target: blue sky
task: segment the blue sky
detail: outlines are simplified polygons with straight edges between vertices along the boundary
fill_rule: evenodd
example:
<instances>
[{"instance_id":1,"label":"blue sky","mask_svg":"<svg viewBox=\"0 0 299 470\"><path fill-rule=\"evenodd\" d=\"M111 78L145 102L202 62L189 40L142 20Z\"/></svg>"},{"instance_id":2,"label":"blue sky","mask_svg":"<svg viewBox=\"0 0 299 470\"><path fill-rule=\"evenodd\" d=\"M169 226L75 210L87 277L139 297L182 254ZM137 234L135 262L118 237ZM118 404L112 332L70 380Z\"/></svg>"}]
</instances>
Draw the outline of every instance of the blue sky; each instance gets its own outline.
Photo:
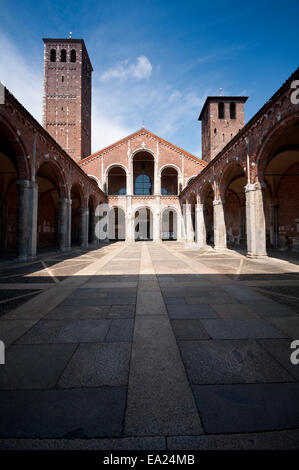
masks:
<instances>
[{"instance_id":1,"label":"blue sky","mask_svg":"<svg viewBox=\"0 0 299 470\"><path fill-rule=\"evenodd\" d=\"M254 114L299 65L298 56L299 49L298 30L299 0L273 1L252 1L248 4L235 1L151 0L62 1L0 0L1 23L0 28L1 57L0 64L0 79L37 119L41 122L43 66L43 48L42 37L67 37L70 30L73 34L73 38L84 38L94 68L93 79L93 137L92 150L96 151L140 128L143 121L149 130L200 157L201 153L200 124L197 119L206 96L218 94L221 86L224 95L245 95L250 97L246 104L246 122L250 119Z\"/></svg>"}]
</instances>

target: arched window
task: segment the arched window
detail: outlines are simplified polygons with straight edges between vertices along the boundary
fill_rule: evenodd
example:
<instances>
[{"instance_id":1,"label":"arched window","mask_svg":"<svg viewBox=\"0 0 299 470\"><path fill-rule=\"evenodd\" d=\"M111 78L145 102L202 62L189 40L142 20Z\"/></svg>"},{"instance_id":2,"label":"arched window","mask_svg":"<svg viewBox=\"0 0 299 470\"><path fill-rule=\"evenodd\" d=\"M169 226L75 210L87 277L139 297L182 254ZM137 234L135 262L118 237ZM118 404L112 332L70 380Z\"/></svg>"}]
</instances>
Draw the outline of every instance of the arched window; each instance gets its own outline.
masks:
<instances>
[{"instance_id":1,"label":"arched window","mask_svg":"<svg viewBox=\"0 0 299 470\"><path fill-rule=\"evenodd\" d=\"M60 57L60 61L62 62L66 62L66 51L67 50L63 49L61 51Z\"/></svg>"},{"instance_id":2,"label":"arched window","mask_svg":"<svg viewBox=\"0 0 299 470\"><path fill-rule=\"evenodd\" d=\"M217 130L218 129L214 128L214 135L217 135Z\"/></svg>"},{"instance_id":3,"label":"arched window","mask_svg":"<svg viewBox=\"0 0 299 470\"><path fill-rule=\"evenodd\" d=\"M74 63L76 62L76 51L73 49L72 48L70 55L70 61Z\"/></svg>"},{"instance_id":4,"label":"arched window","mask_svg":"<svg viewBox=\"0 0 299 470\"><path fill-rule=\"evenodd\" d=\"M135 187L134 194L137 195L151 195L152 186L151 177L146 174L140 174L136 177L135 182Z\"/></svg>"},{"instance_id":5,"label":"arched window","mask_svg":"<svg viewBox=\"0 0 299 470\"><path fill-rule=\"evenodd\" d=\"M218 103L218 118L220 119L224 119L225 115L224 108L224 103L222 102L220 103Z\"/></svg>"},{"instance_id":6,"label":"arched window","mask_svg":"<svg viewBox=\"0 0 299 470\"><path fill-rule=\"evenodd\" d=\"M56 62L56 51L55 49L51 49L50 54L50 61L52 62Z\"/></svg>"},{"instance_id":7,"label":"arched window","mask_svg":"<svg viewBox=\"0 0 299 470\"><path fill-rule=\"evenodd\" d=\"M236 103L230 103L230 119L236 119Z\"/></svg>"}]
</instances>

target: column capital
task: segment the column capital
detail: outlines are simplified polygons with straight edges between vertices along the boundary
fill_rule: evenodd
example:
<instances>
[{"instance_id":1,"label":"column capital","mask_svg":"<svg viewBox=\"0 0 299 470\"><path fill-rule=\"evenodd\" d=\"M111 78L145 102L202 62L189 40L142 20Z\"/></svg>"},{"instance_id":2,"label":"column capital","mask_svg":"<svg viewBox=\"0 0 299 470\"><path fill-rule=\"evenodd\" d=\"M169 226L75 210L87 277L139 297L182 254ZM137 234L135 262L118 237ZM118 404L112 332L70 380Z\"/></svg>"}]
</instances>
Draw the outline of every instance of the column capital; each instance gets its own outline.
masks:
<instances>
[{"instance_id":1,"label":"column capital","mask_svg":"<svg viewBox=\"0 0 299 470\"><path fill-rule=\"evenodd\" d=\"M223 205L225 201L221 199L214 199L213 202L213 206L222 205Z\"/></svg>"},{"instance_id":2,"label":"column capital","mask_svg":"<svg viewBox=\"0 0 299 470\"><path fill-rule=\"evenodd\" d=\"M245 187L245 192L261 190L264 190L266 186L265 182L257 182L253 183L248 183Z\"/></svg>"}]
</instances>

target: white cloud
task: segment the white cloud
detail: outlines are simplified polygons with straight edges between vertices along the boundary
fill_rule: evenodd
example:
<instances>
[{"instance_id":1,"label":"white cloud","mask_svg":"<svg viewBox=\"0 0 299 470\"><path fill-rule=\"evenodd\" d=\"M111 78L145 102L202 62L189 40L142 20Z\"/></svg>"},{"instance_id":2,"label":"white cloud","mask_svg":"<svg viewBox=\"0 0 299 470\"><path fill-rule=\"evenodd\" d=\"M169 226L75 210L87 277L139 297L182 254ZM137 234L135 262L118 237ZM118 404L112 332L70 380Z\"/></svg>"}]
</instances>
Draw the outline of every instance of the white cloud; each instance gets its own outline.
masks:
<instances>
[{"instance_id":1,"label":"white cloud","mask_svg":"<svg viewBox=\"0 0 299 470\"><path fill-rule=\"evenodd\" d=\"M43 79L43 75L42 64L36 64L32 58L31 54L27 54L27 57L21 54L12 42L0 31L1 56L0 67L0 80L8 89L35 118L40 122L42 117L42 101L43 91L42 87Z\"/></svg>"},{"instance_id":2,"label":"white cloud","mask_svg":"<svg viewBox=\"0 0 299 470\"><path fill-rule=\"evenodd\" d=\"M113 143L140 128L144 119L145 126L162 137L190 151L198 150L200 128L197 118L206 95L211 94L211 90L202 87L196 89L179 87L175 84L169 84L168 78L156 80L140 80L150 76L153 67L145 56L140 56L133 64L126 61L121 63L115 68L110 69L110 77L121 79L116 85L114 81L108 80L108 76L100 81L94 80L92 104L92 152L95 152ZM42 111L43 81L43 74L42 53L40 58L23 55L17 47L0 31L1 54L0 69L0 79L14 95L33 116L41 122ZM128 86L128 82L122 79L127 77L136 78L134 86Z\"/></svg>"},{"instance_id":3,"label":"white cloud","mask_svg":"<svg viewBox=\"0 0 299 470\"><path fill-rule=\"evenodd\" d=\"M105 81L112 79L119 79L123 80L132 77L136 78L137 80L146 79L150 77L152 70L152 64L146 56L139 56L135 64L130 64L128 60L120 61L113 67L109 69L101 75L100 80Z\"/></svg>"}]
</instances>

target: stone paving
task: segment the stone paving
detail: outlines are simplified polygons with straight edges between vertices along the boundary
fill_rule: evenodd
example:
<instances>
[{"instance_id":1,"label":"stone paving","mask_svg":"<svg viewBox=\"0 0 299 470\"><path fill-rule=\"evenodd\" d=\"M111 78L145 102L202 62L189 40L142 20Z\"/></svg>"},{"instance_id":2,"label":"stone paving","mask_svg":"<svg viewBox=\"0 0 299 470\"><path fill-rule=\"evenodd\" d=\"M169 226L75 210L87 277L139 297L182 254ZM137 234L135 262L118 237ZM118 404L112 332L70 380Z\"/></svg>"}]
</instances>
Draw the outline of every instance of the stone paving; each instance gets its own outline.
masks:
<instances>
[{"instance_id":1,"label":"stone paving","mask_svg":"<svg viewBox=\"0 0 299 470\"><path fill-rule=\"evenodd\" d=\"M33 448L98 449L299 449L299 367L290 363L290 342L299 338L298 292L299 274L298 262L275 259L250 260L235 252L200 252L177 242L161 243L148 242L128 243L119 242L88 251L77 250L68 255L49 255L33 263L16 266L7 264L0 272L0 291L2 310L0 321L0 338L6 344L6 364L0 367L0 449Z\"/></svg>"}]
</instances>

